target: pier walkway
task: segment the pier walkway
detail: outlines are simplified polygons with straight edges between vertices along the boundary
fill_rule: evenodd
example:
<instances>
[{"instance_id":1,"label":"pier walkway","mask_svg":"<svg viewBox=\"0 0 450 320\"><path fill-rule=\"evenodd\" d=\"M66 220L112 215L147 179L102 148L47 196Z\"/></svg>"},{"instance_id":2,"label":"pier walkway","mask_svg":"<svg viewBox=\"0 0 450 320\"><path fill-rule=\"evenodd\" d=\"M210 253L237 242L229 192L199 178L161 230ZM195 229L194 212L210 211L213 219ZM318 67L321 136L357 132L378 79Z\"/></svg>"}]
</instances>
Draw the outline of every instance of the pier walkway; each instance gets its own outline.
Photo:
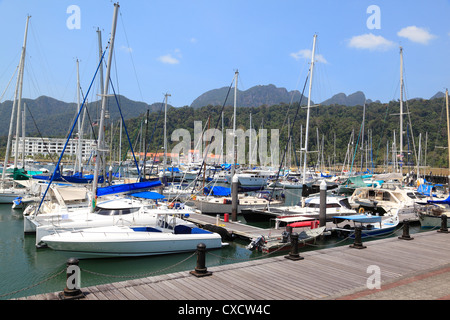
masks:
<instances>
[{"instance_id":1,"label":"pier walkway","mask_svg":"<svg viewBox=\"0 0 450 320\"><path fill-rule=\"evenodd\" d=\"M363 242L366 248L358 249L347 246L334 247L303 252L299 255L305 259L296 261L286 259L284 255L219 266L208 267L208 252L206 256L206 266L211 275L203 277L195 277L188 271L88 287L81 289L85 296L82 300L220 300L229 302L233 300L352 300L356 299L409 300L427 300L450 299L450 234L433 231L412 234L413 241L402 240L395 237ZM49 293L17 299L44 300L58 300L58 293Z\"/></svg>"}]
</instances>

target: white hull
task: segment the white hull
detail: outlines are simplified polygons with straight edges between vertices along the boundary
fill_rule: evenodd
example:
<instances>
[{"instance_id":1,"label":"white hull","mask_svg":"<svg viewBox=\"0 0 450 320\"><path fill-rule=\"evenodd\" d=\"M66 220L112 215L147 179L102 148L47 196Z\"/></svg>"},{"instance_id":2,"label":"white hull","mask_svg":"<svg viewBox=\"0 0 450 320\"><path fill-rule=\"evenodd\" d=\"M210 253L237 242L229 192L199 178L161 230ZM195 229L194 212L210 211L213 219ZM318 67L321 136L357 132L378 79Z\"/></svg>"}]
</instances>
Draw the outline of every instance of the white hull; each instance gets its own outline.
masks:
<instances>
[{"instance_id":1,"label":"white hull","mask_svg":"<svg viewBox=\"0 0 450 320\"><path fill-rule=\"evenodd\" d=\"M36 245L39 245L43 237L53 233L57 230L78 230L88 228L92 228L110 226L125 226L146 225L150 224L154 225L160 214L175 214L179 216L187 215L193 211L188 207L181 209L169 209L165 206L157 207L151 207L142 205L140 201L134 201L127 199L119 199L106 202L102 204L106 209L108 204L111 209L111 214L104 214L104 211L100 211L90 212L90 207L84 207L71 211L57 211L52 214L45 214L26 216L24 218L24 232L29 233L36 232ZM112 209L115 207L124 209L122 213L117 214L117 209ZM180 218L175 218L175 220L180 220Z\"/></svg>"},{"instance_id":2,"label":"white hull","mask_svg":"<svg viewBox=\"0 0 450 320\"><path fill-rule=\"evenodd\" d=\"M14 199L18 197L23 197L28 195L28 192L24 189L1 189L0 192L0 204L10 204L12 205Z\"/></svg>"},{"instance_id":3,"label":"white hull","mask_svg":"<svg viewBox=\"0 0 450 320\"><path fill-rule=\"evenodd\" d=\"M209 198L198 198L195 200L193 200L194 206L203 213L208 214L217 214L232 213L232 202L231 197L211 197ZM243 198L239 198L239 203L237 207L237 214L241 214L243 209L264 207L270 202L267 199L255 197L245 197ZM282 202L277 200L271 200L270 203L271 206L278 206L282 204Z\"/></svg>"},{"instance_id":4,"label":"white hull","mask_svg":"<svg viewBox=\"0 0 450 320\"><path fill-rule=\"evenodd\" d=\"M419 213L419 220L422 228L440 228L442 224L442 220L440 215L436 216L435 215ZM450 227L450 219L447 219L447 228Z\"/></svg>"},{"instance_id":5,"label":"white hull","mask_svg":"<svg viewBox=\"0 0 450 320\"><path fill-rule=\"evenodd\" d=\"M221 235L202 230L202 233L186 234L177 234L169 232L156 232L134 231L131 227L112 227L88 229L76 232L71 232L57 233L52 235L46 236L43 240L52 250L68 252L78 258L115 257L140 256L169 254L195 251L199 243L205 244L207 249L214 249L222 247ZM202 229L195 228L197 231Z\"/></svg>"}]
</instances>

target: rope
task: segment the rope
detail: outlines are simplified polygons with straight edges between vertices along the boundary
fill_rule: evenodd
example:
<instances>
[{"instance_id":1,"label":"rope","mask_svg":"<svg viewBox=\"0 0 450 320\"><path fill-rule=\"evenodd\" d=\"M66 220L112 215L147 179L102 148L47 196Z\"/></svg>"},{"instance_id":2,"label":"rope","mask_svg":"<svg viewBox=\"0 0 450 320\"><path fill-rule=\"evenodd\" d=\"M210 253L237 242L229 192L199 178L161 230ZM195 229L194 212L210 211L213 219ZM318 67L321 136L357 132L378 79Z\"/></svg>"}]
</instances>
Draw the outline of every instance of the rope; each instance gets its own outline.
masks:
<instances>
[{"instance_id":1,"label":"rope","mask_svg":"<svg viewBox=\"0 0 450 320\"><path fill-rule=\"evenodd\" d=\"M104 274L93 271L90 271L83 268L79 269L83 271L94 275L101 276L117 278L140 278L147 277L154 274L173 268L183 263L198 253L196 252L195 252L186 258L175 264L159 270L143 274L129 275L116 275Z\"/></svg>"},{"instance_id":2,"label":"rope","mask_svg":"<svg viewBox=\"0 0 450 320\"><path fill-rule=\"evenodd\" d=\"M63 269L52 276L37 283L21 289L5 294L1 295L0 294L0 298L18 293L32 288L37 286L54 278L66 271L66 268Z\"/></svg>"}]
</instances>

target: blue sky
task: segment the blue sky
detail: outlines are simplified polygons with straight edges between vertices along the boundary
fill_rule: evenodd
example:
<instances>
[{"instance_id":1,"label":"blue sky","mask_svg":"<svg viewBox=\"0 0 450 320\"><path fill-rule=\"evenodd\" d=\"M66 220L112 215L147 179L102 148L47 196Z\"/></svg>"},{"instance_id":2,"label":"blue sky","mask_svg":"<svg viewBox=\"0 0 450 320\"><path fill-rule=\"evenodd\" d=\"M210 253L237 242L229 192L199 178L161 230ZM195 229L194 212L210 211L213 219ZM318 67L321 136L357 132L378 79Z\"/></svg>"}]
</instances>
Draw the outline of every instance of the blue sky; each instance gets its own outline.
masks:
<instances>
[{"instance_id":1,"label":"blue sky","mask_svg":"<svg viewBox=\"0 0 450 320\"><path fill-rule=\"evenodd\" d=\"M246 90L254 86L271 84L291 90L301 90L307 74L314 34L317 34L317 61L313 82L312 100L320 102L340 92L347 94L363 91L368 99L386 101L399 98L400 61L399 46L403 46L405 74L406 98L428 98L449 86L450 64L450 2L442 0L424 1L408 1L344 0L340 1L266 0L229 0L225 1L205 0L121 0L120 4L112 78L117 92L131 99L148 103L163 102L165 92L170 94L169 103L177 107L191 104L194 99L208 90L229 86L233 79L235 70L239 70L238 89ZM68 102L76 102L76 59L80 60L81 87L86 92L97 65L97 28L101 28L104 48L110 35L114 1L106 0L84 1L66 0L0 0L1 43L0 58L0 92L4 93L1 102L13 99L15 79L8 84L19 61L27 14L31 15L28 37L23 97L30 98L46 95ZM67 23L72 21L74 12L67 9L72 5L78 6L80 26L70 29ZM97 99L98 87L93 87L89 100ZM371 5L379 7L379 13L368 10ZM368 21L380 24L373 29Z\"/></svg>"}]
</instances>

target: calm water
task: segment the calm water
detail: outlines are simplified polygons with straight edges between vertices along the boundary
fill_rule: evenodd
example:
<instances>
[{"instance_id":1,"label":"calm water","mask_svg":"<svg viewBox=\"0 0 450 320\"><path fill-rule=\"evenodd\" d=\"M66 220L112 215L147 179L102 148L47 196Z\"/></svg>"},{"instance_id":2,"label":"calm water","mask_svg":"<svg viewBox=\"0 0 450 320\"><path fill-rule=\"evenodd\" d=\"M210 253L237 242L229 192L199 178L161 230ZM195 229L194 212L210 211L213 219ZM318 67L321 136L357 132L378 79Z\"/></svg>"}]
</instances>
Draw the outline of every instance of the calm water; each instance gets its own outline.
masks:
<instances>
[{"instance_id":1,"label":"calm water","mask_svg":"<svg viewBox=\"0 0 450 320\"><path fill-rule=\"evenodd\" d=\"M24 235L22 210L13 210L9 204L0 205L0 299L2 300L48 292L56 292L64 290L66 279L65 269L67 257L49 249L35 249L35 235ZM143 277L189 270L194 270L196 263L196 256L191 253L160 256L131 258L117 258L80 260L81 276L81 286L83 287L132 279L139 276ZM261 258L262 254L245 249L247 242L239 239L232 242L228 246L221 249L209 251L206 257L206 266L209 267ZM308 251L335 245L332 240L327 238L325 242L306 248ZM287 202L296 202L296 196L287 194L286 198ZM410 226L410 233L419 232L420 226ZM352 242L344 242L340 241L339 244L347 244ZM242 217L238 217L239 221L245 222ZM286 252L275 253L285 255ZM260 227L269 227L264 224Z\"/></svg>"}]
</instances>

